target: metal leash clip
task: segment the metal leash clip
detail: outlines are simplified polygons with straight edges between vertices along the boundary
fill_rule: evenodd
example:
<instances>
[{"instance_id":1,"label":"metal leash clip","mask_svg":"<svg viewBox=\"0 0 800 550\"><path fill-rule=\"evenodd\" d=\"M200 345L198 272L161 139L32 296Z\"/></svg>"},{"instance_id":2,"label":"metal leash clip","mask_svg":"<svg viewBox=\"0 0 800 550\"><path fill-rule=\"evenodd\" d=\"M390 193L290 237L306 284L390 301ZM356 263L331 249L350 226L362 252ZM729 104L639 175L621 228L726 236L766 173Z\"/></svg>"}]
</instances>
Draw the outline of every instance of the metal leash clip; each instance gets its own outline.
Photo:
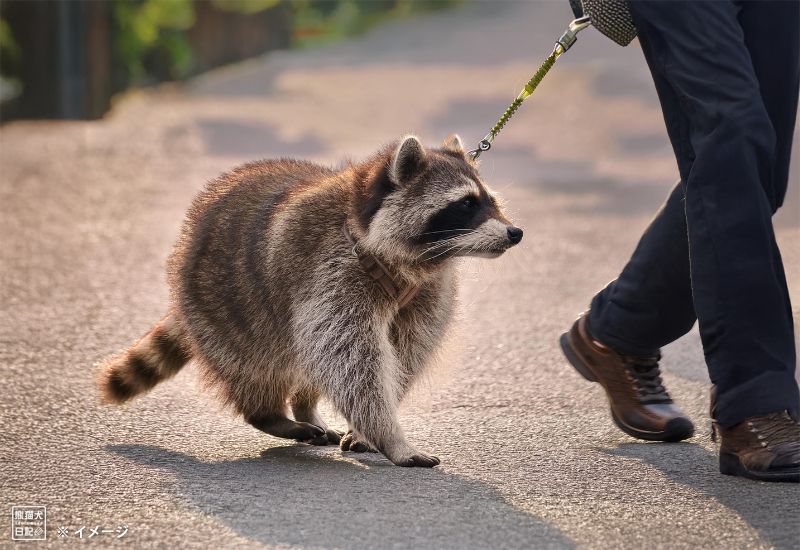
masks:
<instances>
[{"instance_id":1,"label":"metal leash clip","mask_svg":"<svg viewBox=\"0 0 800 550\"><path fill-rule=\"evenodd\" d=\"M467 153L468 156L472 157L473 160L478 158L481 153L487 151L491 148L491 144L494 138L494 134L490 133L485 136L485 138L479 142L478 148L472 150Z\"/></svg>"},{"instance_id":2,"label":"metal leash clip","mask_svg":"<svg viewBox=\"0 0 800 550\"><path fill-rule=\"evenodd\" d=\"M589 16L585 16L578 19L573 20L566 31L557 42L563 49L562 53L568 50L574 43L577 39L577 34L592 23Z\"/></svg>"}]
</instances>

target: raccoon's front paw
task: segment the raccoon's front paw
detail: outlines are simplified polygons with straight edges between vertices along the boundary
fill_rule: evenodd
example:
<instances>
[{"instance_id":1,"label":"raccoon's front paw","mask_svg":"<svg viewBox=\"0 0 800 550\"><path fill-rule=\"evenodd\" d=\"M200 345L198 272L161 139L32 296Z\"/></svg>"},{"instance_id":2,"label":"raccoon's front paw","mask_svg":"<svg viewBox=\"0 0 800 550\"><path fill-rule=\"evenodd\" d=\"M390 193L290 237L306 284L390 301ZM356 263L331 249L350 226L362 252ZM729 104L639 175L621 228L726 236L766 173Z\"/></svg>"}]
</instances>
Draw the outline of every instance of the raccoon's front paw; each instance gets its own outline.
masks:
<instances>
[{"instance_id":1,"label":"raccoon's front paw","mask_svg":"<svg viewBox=\"0 0 800 550\"><path fill-rule=\"evenodd\" d=\"M439 465L440 461L438 457L417 451L415 454L397 459L389 459L396 465L404 467L423 467L430 468Z\"/></svg>"},{"instance_id":2,"label":"raccoon's front paw","mask_svg":"<svg viewBox=\"0 0 800 550\"><path fill-rule=\"evenodd\" d=\"M340 448L342 451L361 452L378 452L372 446L365 442L357 440L353 430L349 430L342 438L340 444Z\"/></svg>"},{"instance_id":3,"label":"raccoon's front paw","mask_svg":"<svg viewBox=\"0 0 800 550\"><path fill-rule=\"evenodd\" d=\"M326 430L325 434L316 437L312 439L300 441L309 444L319 446L338 445L344 433L329 427Z\"/></svg>"},{"instance_id":4,"label":"raccoon's front paw","mask_svg":"<svg viewBox=\"0 0 800 550\"><path fill-rule=\"evenodd\" d=\"M388 459L396 465L404 467L424 467L429 468L439 465L440 461L438 457L422 452L411 446L404 445L401 448L387 449L384 453Z\"/></svg>"}]
</instances>

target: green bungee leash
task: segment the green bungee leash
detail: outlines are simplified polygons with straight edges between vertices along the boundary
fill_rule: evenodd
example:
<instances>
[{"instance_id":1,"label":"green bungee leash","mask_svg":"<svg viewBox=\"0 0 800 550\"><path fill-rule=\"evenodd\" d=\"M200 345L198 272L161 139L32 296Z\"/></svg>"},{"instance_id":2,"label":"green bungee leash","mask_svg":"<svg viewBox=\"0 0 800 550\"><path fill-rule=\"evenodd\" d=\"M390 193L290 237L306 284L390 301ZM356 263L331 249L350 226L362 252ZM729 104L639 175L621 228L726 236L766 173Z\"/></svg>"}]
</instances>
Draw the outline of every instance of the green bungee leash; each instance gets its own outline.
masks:
<instances>
[{"instance_id":1,"label":"green bungee leash","mask_svg":"<svg viewBox=\"0 0 800 550\"><path fill-rule=\"evenodd\" d=\"M492 142L525 99L530 96L550 69L555 63L559 56L568 50L576 41L578 33L592 23L590 16L584 16L576 19L571 22L567 30L557 42L553 51L525 86L522 91L502 116L498 122L480 142L477 148L467 153L473 159L477 159L481 153L490 149Z\"/></svg>"}]
</instances>

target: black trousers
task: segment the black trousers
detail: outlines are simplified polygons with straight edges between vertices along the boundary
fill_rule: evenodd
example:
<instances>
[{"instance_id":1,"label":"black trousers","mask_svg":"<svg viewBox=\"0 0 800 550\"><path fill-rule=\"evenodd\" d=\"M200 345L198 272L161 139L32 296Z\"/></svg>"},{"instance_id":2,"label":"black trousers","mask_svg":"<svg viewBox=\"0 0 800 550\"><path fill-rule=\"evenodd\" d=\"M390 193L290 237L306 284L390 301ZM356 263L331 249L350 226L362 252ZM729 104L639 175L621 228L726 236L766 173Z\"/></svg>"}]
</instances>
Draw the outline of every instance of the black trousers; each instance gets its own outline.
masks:
<instances>
[{"instance_id":1,"label":"black trousers","mask_svg":"<svg viewBox=\"0 0 800 550\"><path fill-rule=\"evenodd\" d=\"M797 113L800 66L800 4L796 1L630 1L643 52L653 76L681 178L651 223L621 275L593 298L589 320L598 340L632 356L655 356L660 347L686 334L698 320L706 362L717 391L717 422L728 428L746 418L786 409L798 413L800 398L794 376L796 356L791 305L782 262L772 226L772 216L781 205L787 190L792 137Z\"/></svg>"}]
</instances>

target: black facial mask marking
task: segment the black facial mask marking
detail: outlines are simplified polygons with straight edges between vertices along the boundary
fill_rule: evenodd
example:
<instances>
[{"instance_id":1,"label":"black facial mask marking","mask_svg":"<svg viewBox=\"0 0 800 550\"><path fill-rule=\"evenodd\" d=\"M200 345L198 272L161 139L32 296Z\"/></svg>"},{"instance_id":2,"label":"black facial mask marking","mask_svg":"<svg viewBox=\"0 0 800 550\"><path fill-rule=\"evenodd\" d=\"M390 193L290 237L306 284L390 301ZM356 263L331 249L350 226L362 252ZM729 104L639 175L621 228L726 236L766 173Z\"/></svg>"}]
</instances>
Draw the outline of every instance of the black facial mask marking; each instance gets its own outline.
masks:
<instances>
[{"instance_id":1,"label":"black facial mask marking","mask_svg":"<svg viewBox=\"0 0 800 550\"><path fill-rule=\"evenodd\" d=\"M451 202L441 210L431 217L424 230L418 238L419 244L427 244L467 234L469 229L475 229L487 220L495 209L494 203L485 191L481 189L481 196L468 195L456 201Z\"/></svg>"}]
</instances>

